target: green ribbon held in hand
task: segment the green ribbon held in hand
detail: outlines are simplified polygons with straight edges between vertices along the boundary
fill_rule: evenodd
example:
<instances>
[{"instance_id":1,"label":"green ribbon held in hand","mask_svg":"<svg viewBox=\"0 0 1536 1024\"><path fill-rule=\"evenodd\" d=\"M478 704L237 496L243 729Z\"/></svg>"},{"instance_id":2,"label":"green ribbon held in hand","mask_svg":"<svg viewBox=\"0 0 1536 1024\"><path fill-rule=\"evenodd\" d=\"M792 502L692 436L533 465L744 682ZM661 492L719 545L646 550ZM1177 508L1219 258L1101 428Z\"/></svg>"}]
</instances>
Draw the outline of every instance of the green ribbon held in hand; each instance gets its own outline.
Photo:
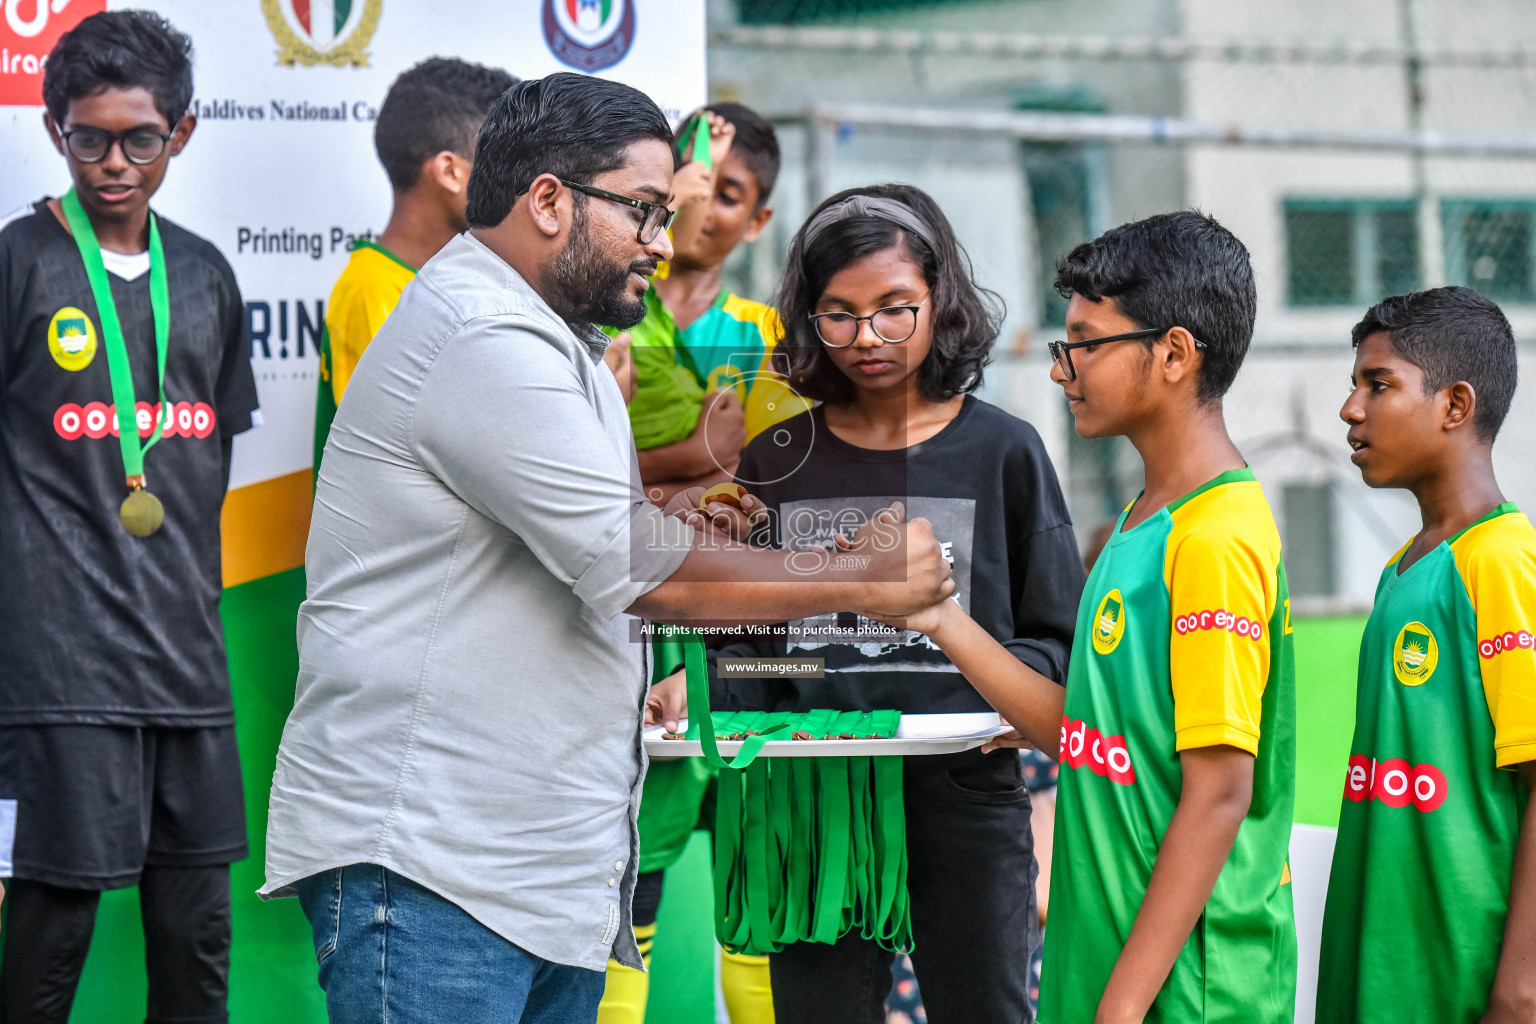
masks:
<instances>
[{"instance_id":1,"label":"green ribbon held in hand","mask_svg":"<svg viewBox=\"0 0 1536 1024\"><path fill-rule=\"evenodd\" d=\"M150 437L140 443L131 365L99 242L74 188L61 198L61 206L84 265L101 325L102 341L106 349L126 484L131 491L120 506L120 520L130 533L145 538L160 528L164 518L163 505L146 489L144 454L160 439L168 410L165 389L170 313L168 282L163 248L155 213L149 212L150 295L156 348L159 407Z\"/></svg>"}]
</instances>

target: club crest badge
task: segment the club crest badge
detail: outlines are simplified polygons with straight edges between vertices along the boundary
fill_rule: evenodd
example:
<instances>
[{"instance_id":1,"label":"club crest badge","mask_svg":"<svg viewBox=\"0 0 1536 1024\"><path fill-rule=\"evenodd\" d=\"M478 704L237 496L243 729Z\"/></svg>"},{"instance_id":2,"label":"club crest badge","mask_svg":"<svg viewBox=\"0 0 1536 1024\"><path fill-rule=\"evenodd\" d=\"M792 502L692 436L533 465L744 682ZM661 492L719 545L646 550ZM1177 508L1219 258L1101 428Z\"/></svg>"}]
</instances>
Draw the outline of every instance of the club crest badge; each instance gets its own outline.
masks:
<instances>
[{"instance_id":1,"label":"club crest badge","mask_svg":"<svg viewBox=\"0 0 1536 1024\"><path fill-rule=\"evenodd\" d=\"M1418 686L1427 681L1435 670L1438 659L1438 644L1429 627L1415 620L1401 629L1393 646L1392 655L1394 672L1399 682L1407 686Z\"/></svg>"},{"instance_id":2,"label":"club crest badge","mask_svg":"<svg viewBox=\"0 0 1536 1024\"><path fill-rule=\"evenodd\" d=\"M1126 615L1121 592L1115 589L1106 594L1099 606L1092 624L1091 637L1094 650L1101 655L1107 655L1116 649L1124 633Z\"/></svg>"},{"instance_id":3,"label":"club crest badge","mask_svg":"<svg viewBox=\"0 0 1536 1024\"><path fill-rule=\"evenodd\" d=\"M635 37L636 16L634 0L544 0L542 22L545 39L551 51L561 62L582 72L591 73L616 65L629 53Z\"/></svg>"},{"instance_id":4,"label":"club crest badge","mask_svg":"<svg viewBox=\"0 0 1536 1024\"><path fill-rule=\"evenodd\" d=\"M383 0L262 0L262 8L268 27L279 46L276 62L280 65L302 65L367 66L369 59L367 47L376 29L382 12Z\"/></svg>"}]
</instances>

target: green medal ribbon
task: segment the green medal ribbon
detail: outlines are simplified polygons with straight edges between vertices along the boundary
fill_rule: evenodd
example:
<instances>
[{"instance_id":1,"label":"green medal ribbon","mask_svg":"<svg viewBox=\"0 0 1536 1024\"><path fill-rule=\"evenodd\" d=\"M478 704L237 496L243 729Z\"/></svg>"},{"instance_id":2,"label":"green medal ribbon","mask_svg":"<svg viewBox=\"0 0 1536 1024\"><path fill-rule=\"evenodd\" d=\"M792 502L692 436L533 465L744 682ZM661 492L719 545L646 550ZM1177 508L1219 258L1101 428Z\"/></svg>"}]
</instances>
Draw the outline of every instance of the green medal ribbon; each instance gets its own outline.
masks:
<instances>
[{"instance_id":1,"label":"green medal ribbon","mask_svg":"<svg viewBox=\"0 0 1536 1024\"><path fill-rule=\"evenodd\" d=\"M701 162L707 169L713 169L712 157L709 149L710 127L707 119L701 111L692 117L679 136L685 140L692 134L691 161Z\"/></svg>"},{"instance_id":2,"label":"green medal ribbon","mask_svg":"<svg viewBox=\"0 0 1536 1024\"><path fill-rule=\"evenodd\" d=\"M168 282L163 248L155 214L149 212L150 293L157 358L157 376L159 383L159 411L150 437L140 444L131 365L111 288L95 232L73 188L61 198L61 206L84 264L100 321L102 340L106 349L126 483L131 490L120 507L120 519L128 532L144 538L159 529L165 516L160 501L145 488L144 454L160 439L168 410L165 387L170 311Z\"/></svg>"},{"instance_id":3,"label":"green medal ribbon","mask_svg":"<svg viewBox=\"0 0 1536 1024\"><path fill-rule=\"evenodd\" d=\"M717 939L729 950L756 955L774 953L795 942L834 943L852 928L889 950L907 953L913 946L908 892L902 761L899 757L758 758L765 742L797 729L816 737L892 737L900 724L900 711L727 712L716 715L710 710L704 646L695 633L683 642L688 695L689 739L698 739L708 764L738 770L719 773L716 820L714 880ZM718 735L747 735L737 756L728 762L718 753Z\"/></svg>"}]
</instances>

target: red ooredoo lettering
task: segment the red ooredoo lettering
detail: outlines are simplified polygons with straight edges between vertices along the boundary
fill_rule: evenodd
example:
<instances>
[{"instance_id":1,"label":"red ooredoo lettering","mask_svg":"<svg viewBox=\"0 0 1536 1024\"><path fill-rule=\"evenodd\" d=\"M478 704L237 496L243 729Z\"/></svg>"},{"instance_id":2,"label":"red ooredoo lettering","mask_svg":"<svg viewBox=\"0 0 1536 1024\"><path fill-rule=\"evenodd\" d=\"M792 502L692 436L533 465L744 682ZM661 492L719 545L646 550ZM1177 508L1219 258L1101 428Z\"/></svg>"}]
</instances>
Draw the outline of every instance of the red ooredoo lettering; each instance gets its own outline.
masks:
<instances>
[{"instance_id":1,"label":"red ooredoo lettering","mask_svg":"<svg viewBox=\"0 0 1536 1024\"><path fill-rule=\"evenodd\" d=\"M1128 785L1135 782L1135 773L1126 740L1122 735L1105 736L1082 721L1063 716L1060 738L1059 763L1074 769L1087 767L1093 774L1106 777L1117 784Z\"/></svg>"},{"instance_id":2,"label":"red ooredoo lettering","mask_svg":"<svg viewBox=\"0 0 1536 1024\"><path fill-rule=\"evenodd\" d=\"M1411 766L1404 758L1393 758L1380 761L1364 755L1351 755L1347 765L1343 799L1352 802L1378 801L1394 809L1411 806L1424 813L1432 812L1444 803L1448 795L1448 780L1439 768L1429 762Z\"/></svg>"}]
</instances>

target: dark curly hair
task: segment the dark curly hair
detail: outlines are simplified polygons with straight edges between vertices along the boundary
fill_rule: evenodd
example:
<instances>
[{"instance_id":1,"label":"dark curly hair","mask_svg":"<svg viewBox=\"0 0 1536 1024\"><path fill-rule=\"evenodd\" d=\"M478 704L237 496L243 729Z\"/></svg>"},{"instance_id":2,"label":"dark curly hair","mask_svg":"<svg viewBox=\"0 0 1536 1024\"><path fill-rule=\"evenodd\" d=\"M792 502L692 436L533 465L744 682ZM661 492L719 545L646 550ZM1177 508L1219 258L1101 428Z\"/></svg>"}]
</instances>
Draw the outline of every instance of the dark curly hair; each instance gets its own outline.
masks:
<instances>
[{"instance_id":1,"label":"dark curly hair","mask_svg":"<svg viewBox=\"0 0 1536 1024\"><path fill-rule=\"evenodd\" d=\"M480 129L492 104L519 79L503 70L457 59L436 57L420 62L398 76L388 90L374 126L374 146L394 189L406 190L418 183L424 163L444 150L472 158Z\"/></svg>"},{"instance_id":2,"label":"dark curly hair","mask_svg":"<svg viewBox=\"0 0 1536 1024\"><path fill-rule=\"evenodd\" d=\"M1357 348L1370 334L1385 332L1394 353L1423 371L1423 391L1427 397L1461 380L1471 385L1475 393L1474 430L1480 439L1491 443L1496 437L1512 403L1518 376L1517 348L1511 326L1498 304L1470 288L1450 286L1386 298L1371 308L1351 332L1352 346Z\"/></svg>"},{"instance_id":3,"label":"dark curly hair","mask_svg":"<svg viewBox=\"0 0 1536 1024\"><path fill-rule=\"evenodd\" d=\"M63 127L70 102L113 89L145 88L152 94L156 108L172 130L188 110L193 98L192 41L158 13L140 10L118 10L92 14L59 38L46 61L42 91L46 108L57 124Z\"/></svg>"},{"instance_id":4,"label":"dark curly hair","mask_svg":"<svg viewBox=\"0 0 1536 1024\"><path fill-rule=\"evenodd\" d=\"M904 204L931 230L934 247L886 219L856 215L829 224L806 246L803 226L793 239L777 303L783 322L784 336L774 365L804 397L831 403L851 402L856 394L855 384L829 358L809 319L832 276L863 258L893 246L902 246L920 268L931 293L932 348L918 371L919 394L931 401L943 401L979 388L1005 312L999 295L976 284L972 264L938 204L923 191L911 185L887 184L846 190L822 202L806 223L822 210L855 195L883 197Z\"/></svg>"},{"instance_id":5,"label":"dark curly hair","mask_svg":"<svg viewBox=\"0 0 1536 1024\"><path fill-rule=\"evenodd\" d=\"M1066 299L1076 294L1094 302L1113 297L1120 311L1141 328L1166 331L1180 325L1206 346L1197 379L1198 401L1208 403L1221 399L1230 388L1247 353L1254 330L1257 303L1255 283L1248 250L1237 237L1211 217L1193 209L1162 214L1124 224L1074 248L1057 262L1055 288ZM1143 341L1149 351L1156 339Z\"/></svg>"}]
</instances>

